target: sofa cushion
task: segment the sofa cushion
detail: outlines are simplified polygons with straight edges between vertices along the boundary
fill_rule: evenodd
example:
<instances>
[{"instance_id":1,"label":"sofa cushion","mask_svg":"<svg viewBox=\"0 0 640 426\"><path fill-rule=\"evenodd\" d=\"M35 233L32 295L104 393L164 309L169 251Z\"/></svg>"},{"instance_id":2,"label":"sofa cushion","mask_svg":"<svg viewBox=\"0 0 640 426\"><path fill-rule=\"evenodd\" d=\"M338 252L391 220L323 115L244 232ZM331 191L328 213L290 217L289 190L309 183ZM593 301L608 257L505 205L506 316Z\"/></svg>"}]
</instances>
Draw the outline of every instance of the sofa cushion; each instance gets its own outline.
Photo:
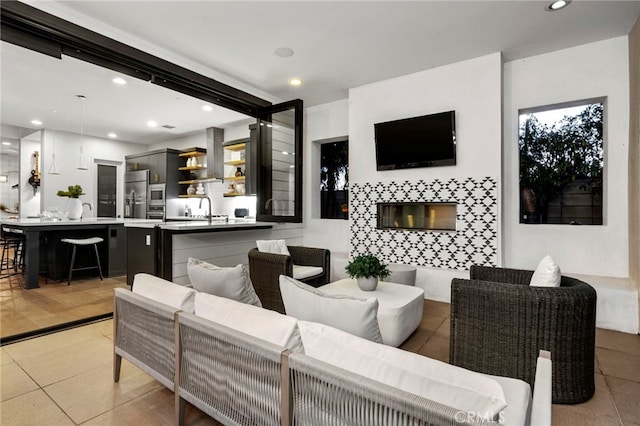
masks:
<instances>
[{"instance_id":1,"label":"sofa cushion","mask_svg":"<svg viewBox=\"0 0 640 426\"><path fill-rule=\"evenodd\" d=\"M188 258L187 272L192 285L197 291L231 299L241 302L261 307L261 302L256 294L248 272L245 266L241 264L234 267L219 267L198 259L192 258Z\"/></svg>"},{"instance_id":2,"label":"sofa cushion","mask_svg":"<svg viewBox=\"0 0 640 426\"><path fill-rule=\"evenodd\" d=\"M322 274L324 268L316 266L307 266L297 265L293 264L293 278L300 280Z\"/></svg>"},{"instance_id":3,"label":"sofa cushion","mask_svg":"<svg viewBox=\"0 0 640 426\"><path fill-rule=\"evenodd\" d=\"M197 293L195 300L195 311L196 315L250 335L290 349L297 352L303 352L303 347L301 341L296 319L277 312L238 302L233 300L204 293Z\"/></svg>"},{"instance_id":4,"label":"sofa cushion","mask_svg":"<svg viewBox=\"0 0 640 426\"><path fill-rule=\"evenodd\" d=\"M481 415L485 418L495 418L507 405L503 389L497 381L487 376L416 354L366 340L326 325L307 321L298 321L305 354L309 356L338 367L403 390L463 411Z\"/></svg>"},{"instance_id":5,"label":"sofa cushion","mask_svg":"<svg viewBox=\"0 0 640 426\"><path fill-rule=\"evenodd\" d=\"M133 292L149 298L153 300L173 307L189 313L194 313L194 299L196 292L194 289L179 285L152 275L144 273L139 273L134 276L132 288Z\"/></svg>"},{"instance_id":6,"label":"sofa cushion","mask_svg":"<svg viewBox=\"0 0 640 426\"><path fill-rule=\"evenodd\" d=\"M308 285L288 276L280 275L280 289L286 313L300 320L312 321L326 324L371 341L382 342L377 316L378 302L376 298L361 299L348 296L332 295L327 295Z\"/></svg>"},{"instance_id":7,"label":"sofa cushion","mask_svg":"<svg viewBox=\"0 0 640 426\"><path fill-rule=\"evenodd\" d=\"M280 254L290 256L290 252L288 250L286 242L283 238L279 240L257 240L256 244L258 251L268 253Z\"/></svg>"},{"instance_id":8,"label":"sofa cushion","mask_svg":"<svg viewBox=\"0 0 640 426\"><path fill-rule=\"evenodd\" d=\"M559 287L561 280L561 272L559 267L549 254L542 259L531 277L530 286L553 287Z\"/></svg>"},{"instance_id":9,"label":"sofa cushion","mask_svg":"<svg viewBox=\"0 0 640 426\"><path fill-rule=\"evenodd\" d=\"M498 417L499 422L504 425L526 425L530 424L530 412L529 408L532 402L532 394L530 385L522 380L507 377L486 375L499 383L505 394L507 406L501 411Z\"/></svg>"}]
</instances>

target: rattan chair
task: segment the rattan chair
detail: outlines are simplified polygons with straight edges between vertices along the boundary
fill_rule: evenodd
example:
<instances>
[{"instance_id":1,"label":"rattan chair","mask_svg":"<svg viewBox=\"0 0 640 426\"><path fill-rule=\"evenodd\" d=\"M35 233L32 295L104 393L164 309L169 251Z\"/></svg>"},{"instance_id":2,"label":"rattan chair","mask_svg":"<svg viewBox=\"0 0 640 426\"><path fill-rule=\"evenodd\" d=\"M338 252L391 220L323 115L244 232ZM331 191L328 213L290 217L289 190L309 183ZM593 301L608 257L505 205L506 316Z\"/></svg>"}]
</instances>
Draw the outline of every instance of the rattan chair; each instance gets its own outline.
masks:
<instances>
[{"instance_id":1,"label":"rattan chair","mask_svg":"<svg viewBox=\"0 0 640 426\"><path fill-rule=\"evenodd\" d=\"M279 286L279 275L293 276L293 265L322 267L323 273L299 280L314 287L318 287L327 284L330 278L330 251L326 249L300 246L287 246L291 256L261 252L255 248L250 250L248 254L250 277L256 292L264 308L270 309L285 314L285 310Z\"/></svg>"},{"instance_id":2,"label":"rattan chair","mask_svg":"<svg viewBox=\"0 0 640 426\"><path fill-rule=\"evenodd\" d=\"M551 351L553 361L552 392L553 403L574 404L589 400L595 392L594 369L596 303L596 291L589 285L575 278L562 276L560 288L528 286L534 271L472 266L470 272L470 280L452 279L451 292L450 363L479 372L522 379L533 386L537 356L540 349Z\"/></svg>"}]
</instances>

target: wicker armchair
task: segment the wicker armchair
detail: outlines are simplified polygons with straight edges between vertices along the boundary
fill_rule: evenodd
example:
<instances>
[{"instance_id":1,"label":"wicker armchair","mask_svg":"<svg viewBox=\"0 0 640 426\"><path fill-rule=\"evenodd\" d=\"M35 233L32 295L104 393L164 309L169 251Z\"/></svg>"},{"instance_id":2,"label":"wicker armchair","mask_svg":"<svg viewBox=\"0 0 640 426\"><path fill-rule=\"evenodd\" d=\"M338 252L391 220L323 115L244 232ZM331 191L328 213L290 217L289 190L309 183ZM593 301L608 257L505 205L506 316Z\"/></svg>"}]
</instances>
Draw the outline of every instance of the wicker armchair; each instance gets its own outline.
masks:
<instances>
[{"instance_id":1,"label":"wicker armchair","mask_svg":"<svg viewBox=\"0 0 640 426\"><path fill-rule=\"evenodd\" d=\"M450 363L479 372L521 379L534 386L536 358L540 349L551 351L553 361L552 390L552 403L575 404L589 400L595 392L594 367L596 304L596 291L589 285L575 278L562 276L560 288L528 286L534 271L472 266L469 280L453 279L451 289Z\"/></svg>"},{"instance_id":2,"label":"wicker armchair","mask_svg":"<svg viewBox=\"0 0 640 426\"><path fill-rule=\"evenodd\" d=\"M293 277L293 265L312 266L322 267L323 273L300 280L314 287L318 287L329 282L330 274L330 251L326 249L298 246L287 246L291 256L261 252L254 248L249 251L248 256L250 276L256 292L264 307L284 314L285 310L280 291L279 282L279 275L285 275Z\"/></svg>"}]
</instances>

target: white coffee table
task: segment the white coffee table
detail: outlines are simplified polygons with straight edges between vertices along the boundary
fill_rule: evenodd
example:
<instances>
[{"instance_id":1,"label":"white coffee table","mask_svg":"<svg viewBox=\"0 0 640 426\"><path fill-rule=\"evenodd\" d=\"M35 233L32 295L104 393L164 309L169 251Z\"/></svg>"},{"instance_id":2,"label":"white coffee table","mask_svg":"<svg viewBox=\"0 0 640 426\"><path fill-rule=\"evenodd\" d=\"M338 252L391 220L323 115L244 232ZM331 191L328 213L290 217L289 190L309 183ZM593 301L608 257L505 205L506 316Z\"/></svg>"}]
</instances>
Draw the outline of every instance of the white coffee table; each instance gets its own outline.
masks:
<instances>
[{"instance_id":1,"label":"white coffee table","mask_svg":"<svg viewBox=\"0 0 640 426\"><path fill-rule=\"evenodd\" d=\"M345 278L320 287L317 289L329 295L344 295L361 298L375 297L378 301L378 321L383 343L388 345L397 347L409 337L421 322L423 313L424 293L422 288L380 281L375 291L362 291L357 285L355 279Z\"/></svg>"}]
</instances>

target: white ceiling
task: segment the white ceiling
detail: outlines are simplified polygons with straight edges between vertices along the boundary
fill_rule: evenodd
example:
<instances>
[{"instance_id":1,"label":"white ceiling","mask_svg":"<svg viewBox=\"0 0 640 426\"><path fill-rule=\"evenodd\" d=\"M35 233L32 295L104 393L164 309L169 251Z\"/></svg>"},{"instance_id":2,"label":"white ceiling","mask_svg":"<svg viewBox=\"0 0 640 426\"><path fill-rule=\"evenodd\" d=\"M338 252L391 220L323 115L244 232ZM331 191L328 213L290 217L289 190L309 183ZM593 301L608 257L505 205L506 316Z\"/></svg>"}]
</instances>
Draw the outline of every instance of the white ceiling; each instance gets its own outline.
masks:
<instances>
[{"instance_id":1,"label":"white ceiling","mask_svg":"<svg viewBox=\"0 0 640 426\"><path fill-rule=\"evenodd\" d=\"M56 3L56 7L81 21L99 21L103 28L132 35L180 57L284 100L300 98L309 106L346 98L350 88L500 51L507 61L628 34L640 12L640 1L575 1L558 13L544 10L548 2L532 1L336 1L256 1L65 1ZM18 48L2 44L2 123L17 125L39 113L47 120L55 106L57 127L78 131L79 105L75 95L86 94L85 113L87 132L115 131L125 140L149 143L197 129L242 119L237 113L217 111L203 117L202 102L140 81L133 81L125 87L114 87L110 80L114 73L69 58L59 61L34 54L29 58ZM177 127L172 131L155 129L150 131L140 124L152 119ZM288 58L277 57L273 52L280 47L291 47L296 53ZM303 85L294 89L286 81L293 76L303 79Z\"/></svg>"}]
</instances>

